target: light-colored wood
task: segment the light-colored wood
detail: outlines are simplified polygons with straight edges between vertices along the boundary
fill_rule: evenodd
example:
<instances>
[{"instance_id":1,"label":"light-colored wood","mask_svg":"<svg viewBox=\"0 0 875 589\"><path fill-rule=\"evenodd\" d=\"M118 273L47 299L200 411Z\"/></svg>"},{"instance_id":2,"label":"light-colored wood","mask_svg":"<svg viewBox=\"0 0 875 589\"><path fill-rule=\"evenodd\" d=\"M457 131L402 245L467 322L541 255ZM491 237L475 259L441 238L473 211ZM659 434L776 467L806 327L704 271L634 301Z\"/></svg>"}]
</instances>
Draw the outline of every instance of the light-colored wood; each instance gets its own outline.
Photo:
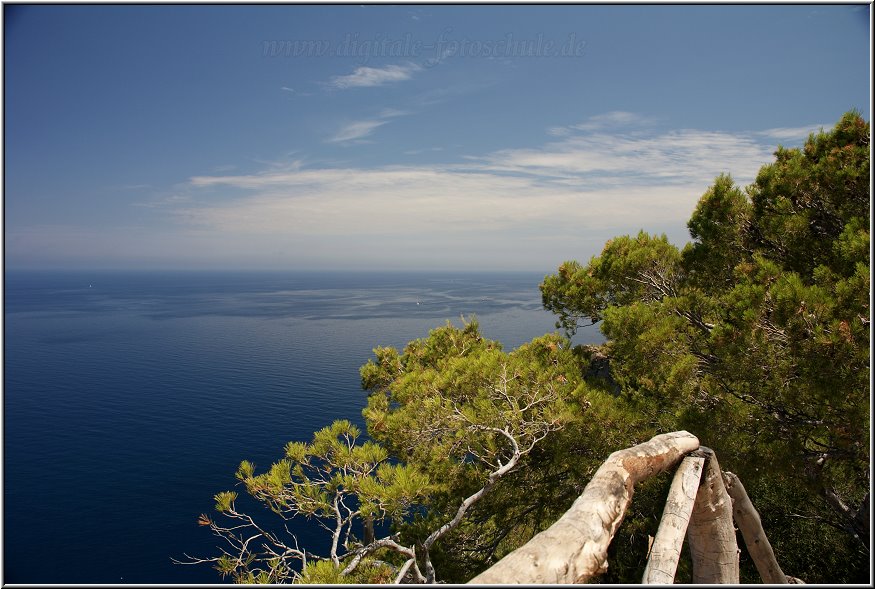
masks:
<instances>
[{"instance_id":1,"label":"light-colored wood","mask_svg":"<svg viewBox=\"0 0 875 589\"><path fill-rule=\"evenodd\" d=\"M477 584L520 583L524 584L545 583L557 584L580 583L607 570L607 549L624 516L633 494L635 484L675 465L686 455L699 447L699 440L687 431L657 435L647 442L612 453L597 471L583 493L558 521L469 582Z\"/></svg>"},{"instance_id":2,"label":"light-colored wood","mask_svg":"<svg viewBox=\"0 0 875 589\"><path fill-rule=\"evenodd\" d=\"M642 584L673 584L684 540L696 497L705 461L703 457L688 456L684 458L673 479L658 530L652 544L642 580Z\"/></svg>"},{"instance_id":3,"label":"light-colored wood","mask_svg":"<svg viewBox=\"0 0 875 589\"><path fill-rule=\"evenodd\" d=\"M694 584L713 583L739 584L739 553L732 516L732 502L726 490L718 463L713 451L706 447L702 447L695 453L706 458L706 462L687 532L687 536L693 563L693 571L692 580Z\"/></svg>"},{"instance_id":4,"label":"light-colored wood","mask_svg":"<svg viewBox=\"0 0 875 589\"><path fill-rule=\"evenodd\" d=\"M733 515L736 523L741 533L748 551L764 583L773 584L786 584L788 579L779 566L770 543L762 526L761 520L748 495L743 485L736 475L730 472L723 472L724 483L733 505Z\"/></svg>"}]
</instances>

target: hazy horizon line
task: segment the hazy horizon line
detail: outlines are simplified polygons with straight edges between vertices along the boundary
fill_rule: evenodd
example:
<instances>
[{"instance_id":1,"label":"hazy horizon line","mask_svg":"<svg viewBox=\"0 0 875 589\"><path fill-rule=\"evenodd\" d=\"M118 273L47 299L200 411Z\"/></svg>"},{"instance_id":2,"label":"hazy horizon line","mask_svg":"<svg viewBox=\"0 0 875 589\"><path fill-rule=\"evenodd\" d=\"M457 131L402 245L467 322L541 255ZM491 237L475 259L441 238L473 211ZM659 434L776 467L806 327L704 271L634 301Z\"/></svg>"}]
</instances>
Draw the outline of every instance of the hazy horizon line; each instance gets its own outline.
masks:
<instances>
[{"instance_id":1,"label":"hazy horizon line","mask_svg":"<svg viewBox=\"0 0 875 589\"><path fill-rule=\"evenodd\" d=\"M106 273L122 272L133 273L154 273L158 272L175 273L270 273L274 274L283 273L384 273L401 274L405 273L432 274L534 274L544 272L544 269L504 269L486 268L482 269L460 268L382 268L378 267L334 268L257 268L235 267L221 268L199 267L91 267L19 266L17 267L4 267L3 273L30 272L63 272L78 273L83 272ZM559 265L547 272L555 272Z\"/></svg>"}]
</instances>

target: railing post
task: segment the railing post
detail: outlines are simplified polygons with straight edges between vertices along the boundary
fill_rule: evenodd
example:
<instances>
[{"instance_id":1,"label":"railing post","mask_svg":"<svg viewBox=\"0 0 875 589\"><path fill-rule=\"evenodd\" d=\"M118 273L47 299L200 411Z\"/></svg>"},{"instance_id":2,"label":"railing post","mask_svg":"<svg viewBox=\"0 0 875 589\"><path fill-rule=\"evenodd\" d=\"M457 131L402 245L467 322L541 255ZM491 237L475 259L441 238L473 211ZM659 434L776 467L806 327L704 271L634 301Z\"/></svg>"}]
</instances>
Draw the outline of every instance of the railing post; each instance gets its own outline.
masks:
<instances>
[{"instance_id":1,"label":"railing post","mask_svg":"<svg viewBox=\"0 0 875 589\"><path fill-rule=\"evenodd\" d=\"M701 447L693 454L703 456L706 460L703 474L694 505L687 533L693 564L693 576L692 580L693 584L712 583L739 584L739 555L732 515L732 503L725 487L719 465L713 451L705 447Z\"/></svg>"},{"instance_id":2,"label":"railing post","mask_svg":"<svg viewBox=\"0 0 875 589\"><path fill-rule=\"evenodd\" d=\"M687 454L699 447L699 440L689 432L681 431L656 436L647 442L613 453L601 466L573 505L558 521L469 582L478 584L535 583L563 584L583 582L607 569L607 549L624 516L633 494L635 484L675 465Z\"/></svg>"},{"instance_id":3,"label":"railing post","mask_svg":"<svg viewBox=\"0 0 875 589\"><path fill-rule=\"evenodd\" d=\"M758 513L754 507L744 487L736 475L730 472L724 472L723 476L725 485L732 500L734 517L743 538L748 551L764 583L775 584L785 584L789 581L778 564L773 550L764 530Z\"/></svg>"},{"instance_id":4,"label":"railing post","mask_svg":"<svg viewBox=\"0 0 875 589\"><path fill-rule=\"evenodd\" d=\"M642 580L642 584L673 584L684 540L696 497L705 459L701 457L689 456L684 458L673 479L658 530L652 545Z\"/></svg>"}]
</instances>

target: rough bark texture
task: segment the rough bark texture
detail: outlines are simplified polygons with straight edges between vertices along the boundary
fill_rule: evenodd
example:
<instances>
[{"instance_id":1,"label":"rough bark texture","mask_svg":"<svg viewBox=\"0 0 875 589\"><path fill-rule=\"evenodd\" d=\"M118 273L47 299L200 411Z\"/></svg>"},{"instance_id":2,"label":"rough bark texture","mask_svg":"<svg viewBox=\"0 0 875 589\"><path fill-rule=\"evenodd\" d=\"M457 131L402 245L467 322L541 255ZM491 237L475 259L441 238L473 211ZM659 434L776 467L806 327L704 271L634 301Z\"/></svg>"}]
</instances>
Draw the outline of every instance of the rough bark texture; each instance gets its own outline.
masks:
<instances>
[{"instance_id":1,"label":"rough bark texture","mask_svg":"<svg viewBox=\"0 0 875 589\"><path fill-rule=\"evenodd\" d=\"M696 454L704 457L706 462L687 533L693 564L693 583L724 583L739 584L739 553L732 516L732 503L724 484L722 474L713 451L702 446Z\"/></svg>"},{"instance_id":2,"label":"rough bark texture","mask_svg":"<svg viewBox=\"0 0 875 589\"><path fill-rule=\"evenodd\" d=\"M528 543L507 555L492 567L468 582L479 584L500 584L507 583L540 584L544 583L561 584L586 582L592 576L605 572L607 568L607 549L624 516L633 494L635 484L678 463L684 455L700 447L698 439L687 432L681 431L656 436L647 442L612 453L597 471L583 493L563 516L549 528L533 537Z\"/></svg>"},{"instance_id":3,"label":"rough bark texture","mask_svg":"<svg viewBox=\"0 0 875 589\"><path fill-rule=\"evenodd\" d=\"M369 516L364 519L364 524L363 543L367 545L375 541L374 520L374 516Z\"/></svg>"},{"instance_id":4,"label":"rough bark texture","mask_svg":"<svg viewBox=\"0 0 875 589\"><path fill-rule=\"evenodd\" d=\"M787 577L782 571L775 557L773 550L762 526L759 515L749 498L744 487L736 475L730 472L723 472L723 478L727 491L732 500L734 517L736 524L741 532L748 551L764 583L773 584L787 584Z\"/></svg>"},{"instance_id":5,"label":"rough bark texture","mask_svg":"<svg viewBox=\"0 0 875 589\"><path fill-rule=\"evenodd\" d=\"M688 456L684 458L673 479L658 530L652 545L642 580L642 584L673 584L684 539L696 498L705 458Z\"/></svg>"}]
</instances>

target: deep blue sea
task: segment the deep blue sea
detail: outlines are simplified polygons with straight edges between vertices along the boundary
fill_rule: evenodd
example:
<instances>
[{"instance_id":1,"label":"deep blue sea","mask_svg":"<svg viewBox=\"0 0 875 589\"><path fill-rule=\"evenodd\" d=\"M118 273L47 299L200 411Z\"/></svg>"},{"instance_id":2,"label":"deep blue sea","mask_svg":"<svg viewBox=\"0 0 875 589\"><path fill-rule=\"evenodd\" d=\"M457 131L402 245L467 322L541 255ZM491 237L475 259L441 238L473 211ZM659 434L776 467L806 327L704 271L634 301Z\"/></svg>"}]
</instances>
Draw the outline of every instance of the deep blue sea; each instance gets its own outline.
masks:
<instances>
[{"instance_id":1,"label":"deep blue sea","mask_svg":"<svg viewBox=\"0 0 875 589\"><path fill-rule=\"evenodd\" d=\"M219 583L222 579L209 565L185 566L171 564L171 557L215 555L219 540L195 522L201 512L211 513L214 493L235 488L234 470L243 458L263 468L281 457L286 441L309 441L312 432L342 417L364 426L360 413L367 400L357 373L378 345L401 346L449 320L460 326L460 315L476 314L484 336L501 341L508 350L554 329L554 317L541 308L538 286L545 274L405 273L9 272L4 282L3 465L3 580L7 583L172 583ZM303 542L317 542L312 525L302 522L293 528ZM575 342L602 341L593 329L576 335Z\"/></svg>"}]
</instances>

